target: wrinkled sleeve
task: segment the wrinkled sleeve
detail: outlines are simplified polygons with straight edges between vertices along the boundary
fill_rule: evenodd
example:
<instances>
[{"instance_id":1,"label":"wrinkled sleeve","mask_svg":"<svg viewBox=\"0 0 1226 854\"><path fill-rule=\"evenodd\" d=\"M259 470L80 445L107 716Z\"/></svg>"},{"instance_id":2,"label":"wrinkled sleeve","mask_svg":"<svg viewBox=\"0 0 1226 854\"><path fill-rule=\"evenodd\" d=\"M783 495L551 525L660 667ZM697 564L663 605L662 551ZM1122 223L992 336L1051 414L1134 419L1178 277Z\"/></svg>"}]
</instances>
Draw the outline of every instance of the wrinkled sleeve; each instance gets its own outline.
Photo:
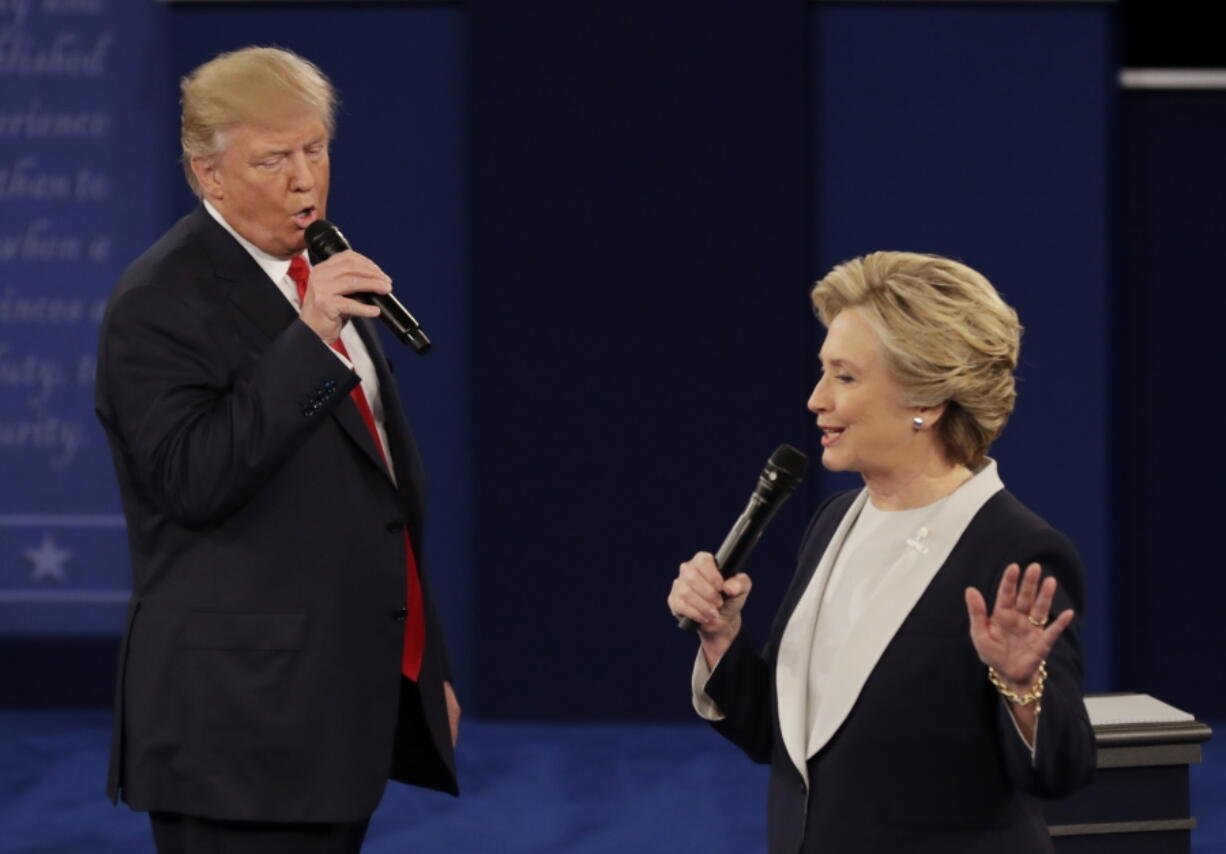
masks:
<instances>
[{"instance_id":1,"label":"wrinkled sleeve","mask_svg":"<svg viewBox=\"0 0 1226 854\"><path fill-rule=\"evenodd\" d=\"M755 762L768 763L772 756L773 725L772 682L767 662L746 638L743 630L734 640L706 681L705 693L724 717L711 722L717 732L739 747Z\"/></svg>"},{"instance_id":2,"label":"wrinkled sleeve","mask_svg":"<svg viewBox=\"0 0 1226 854\"><path fill-rule=\"evenodd\" d=\"M109 310L101 335L97 412L104 425L118 440L149 499L167 515L187 527L200 528L215 523L242 505L304 440L307 433L358 384L358 379L304 323L295 320L251 361L238 367L225 362L222 344L236 334L218 318L194 309L167 288L137 287L123 294Z\"/></svg>"}]
</instances>

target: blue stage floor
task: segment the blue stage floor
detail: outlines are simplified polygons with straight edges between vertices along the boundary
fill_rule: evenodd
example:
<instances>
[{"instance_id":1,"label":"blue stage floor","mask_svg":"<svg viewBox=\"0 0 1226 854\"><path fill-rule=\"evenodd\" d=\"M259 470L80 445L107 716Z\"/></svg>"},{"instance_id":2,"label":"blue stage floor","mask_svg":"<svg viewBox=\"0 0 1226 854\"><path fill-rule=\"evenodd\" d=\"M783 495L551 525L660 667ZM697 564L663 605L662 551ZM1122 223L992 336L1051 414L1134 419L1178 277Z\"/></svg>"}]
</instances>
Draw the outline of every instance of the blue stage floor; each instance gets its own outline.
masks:
<instances>
[{"instance_id":1,"label":"blue stage floor","mask_svg":"<svg viewBox=\"0 0 1226 854\"><path fill-rule=\"evenodd\" d=\"M364 854L418 854L478 852L550 854L688 854L751 854L763 851L765 769L749 762L701 724L527 724L470 722L462 730L460 759L463 797L458 799L391 784L373 820ZM0 712L0 852L15 854L152 854L146 816L111 806L103 794L110 714L101 711ZM1206 763L1192 770L1194 813L1201 825L1193 837L1195 854L1226 854L1226 742L1206 745Z\"/></svg>"}]
</instances>

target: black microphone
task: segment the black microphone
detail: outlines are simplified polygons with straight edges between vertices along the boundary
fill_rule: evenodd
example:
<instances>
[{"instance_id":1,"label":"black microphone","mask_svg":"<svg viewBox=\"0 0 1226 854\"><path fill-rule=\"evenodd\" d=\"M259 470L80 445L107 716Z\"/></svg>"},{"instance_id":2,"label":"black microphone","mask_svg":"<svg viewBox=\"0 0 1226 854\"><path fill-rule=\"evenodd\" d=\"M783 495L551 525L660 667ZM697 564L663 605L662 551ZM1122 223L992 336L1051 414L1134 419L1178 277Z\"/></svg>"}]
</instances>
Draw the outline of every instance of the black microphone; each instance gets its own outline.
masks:
<instances>
[{"instance_id":1,"label":"black microphone","mask_svg":"<svg viewBox=\"0 0 1226 854\"><path fill-rule=\"evenodd\" d=\"M757 485L746 507L729 532L715 557L716 564L725 580L735 575L756 544L768 523L806 474L808 463L807 455L790 445L782 444L773 452L758 479ZM687 631L695 631L699 623L687 617L681 617L677 623L680 628Z\"/></svg>"},{"instance_id":2,"label":"black microphone","mask_svg":"<svg viewBox=\"0 0 1226 854\"><path fill-rule=\"evenodd\" d=\"M355 299L377 306L380 310L380 317L398 339L411 345L419 355L429 351L432 344L414 317L394 295L363 292L358 292L351 295ZM305 234L308 251L312 265L320 263L337 253L351 248L346 239L337 227L328 221L321 219L313 222L306 228Z\"/></svg>"}]
</instances>

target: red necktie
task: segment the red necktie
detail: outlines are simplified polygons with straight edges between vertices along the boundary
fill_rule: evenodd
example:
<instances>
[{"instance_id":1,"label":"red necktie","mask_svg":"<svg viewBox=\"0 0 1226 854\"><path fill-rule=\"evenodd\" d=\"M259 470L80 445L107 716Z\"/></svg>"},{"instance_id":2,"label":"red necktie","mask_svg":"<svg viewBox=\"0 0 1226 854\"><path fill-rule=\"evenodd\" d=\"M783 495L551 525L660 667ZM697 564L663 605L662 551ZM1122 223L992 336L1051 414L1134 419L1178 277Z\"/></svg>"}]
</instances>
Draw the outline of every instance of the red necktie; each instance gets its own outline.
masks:
<instances>
[{"instance_id":1,"label":"red necktie","mask_svg":"<svg viewBox=\"0 0 1226 854\"><path fill-rule=\"evenodd\" d=\"M418 568L406 525L404 531L407 584L407 614L402 654L402 673L411 680L417 681L424 653L425 639L424 614ZM371 408L360 383L351 391L351 396L386 466L391 466L379 435ZM296 285L300 304L303 300L308 286L310 270L303 256L299 255L292 259L288 273ZM348 359L348 353L339 337L331 346Z\"/></svg>"}]
</instances>

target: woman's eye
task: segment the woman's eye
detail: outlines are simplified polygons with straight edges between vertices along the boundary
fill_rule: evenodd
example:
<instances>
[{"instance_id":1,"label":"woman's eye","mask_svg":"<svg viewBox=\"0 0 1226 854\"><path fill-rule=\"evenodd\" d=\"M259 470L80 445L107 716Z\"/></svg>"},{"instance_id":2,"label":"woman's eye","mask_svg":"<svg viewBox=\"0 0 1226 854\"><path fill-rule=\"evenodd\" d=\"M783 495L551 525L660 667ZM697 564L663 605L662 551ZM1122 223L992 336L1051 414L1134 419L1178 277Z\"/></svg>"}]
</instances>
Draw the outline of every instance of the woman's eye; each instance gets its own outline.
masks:
<instances>
[{"instance_id":1,"label":"woman's eye","mask_svg":"<svg viewBox=\"0 0 1226 854\"><path fill-rule=\"evenodd\" d=\"M829 378L840 384L847 384L854 381L854 377L844 372L834 373L833 374L825 370L819 370L819 381L823 379Z\"/></svg>"}]
</instances>

